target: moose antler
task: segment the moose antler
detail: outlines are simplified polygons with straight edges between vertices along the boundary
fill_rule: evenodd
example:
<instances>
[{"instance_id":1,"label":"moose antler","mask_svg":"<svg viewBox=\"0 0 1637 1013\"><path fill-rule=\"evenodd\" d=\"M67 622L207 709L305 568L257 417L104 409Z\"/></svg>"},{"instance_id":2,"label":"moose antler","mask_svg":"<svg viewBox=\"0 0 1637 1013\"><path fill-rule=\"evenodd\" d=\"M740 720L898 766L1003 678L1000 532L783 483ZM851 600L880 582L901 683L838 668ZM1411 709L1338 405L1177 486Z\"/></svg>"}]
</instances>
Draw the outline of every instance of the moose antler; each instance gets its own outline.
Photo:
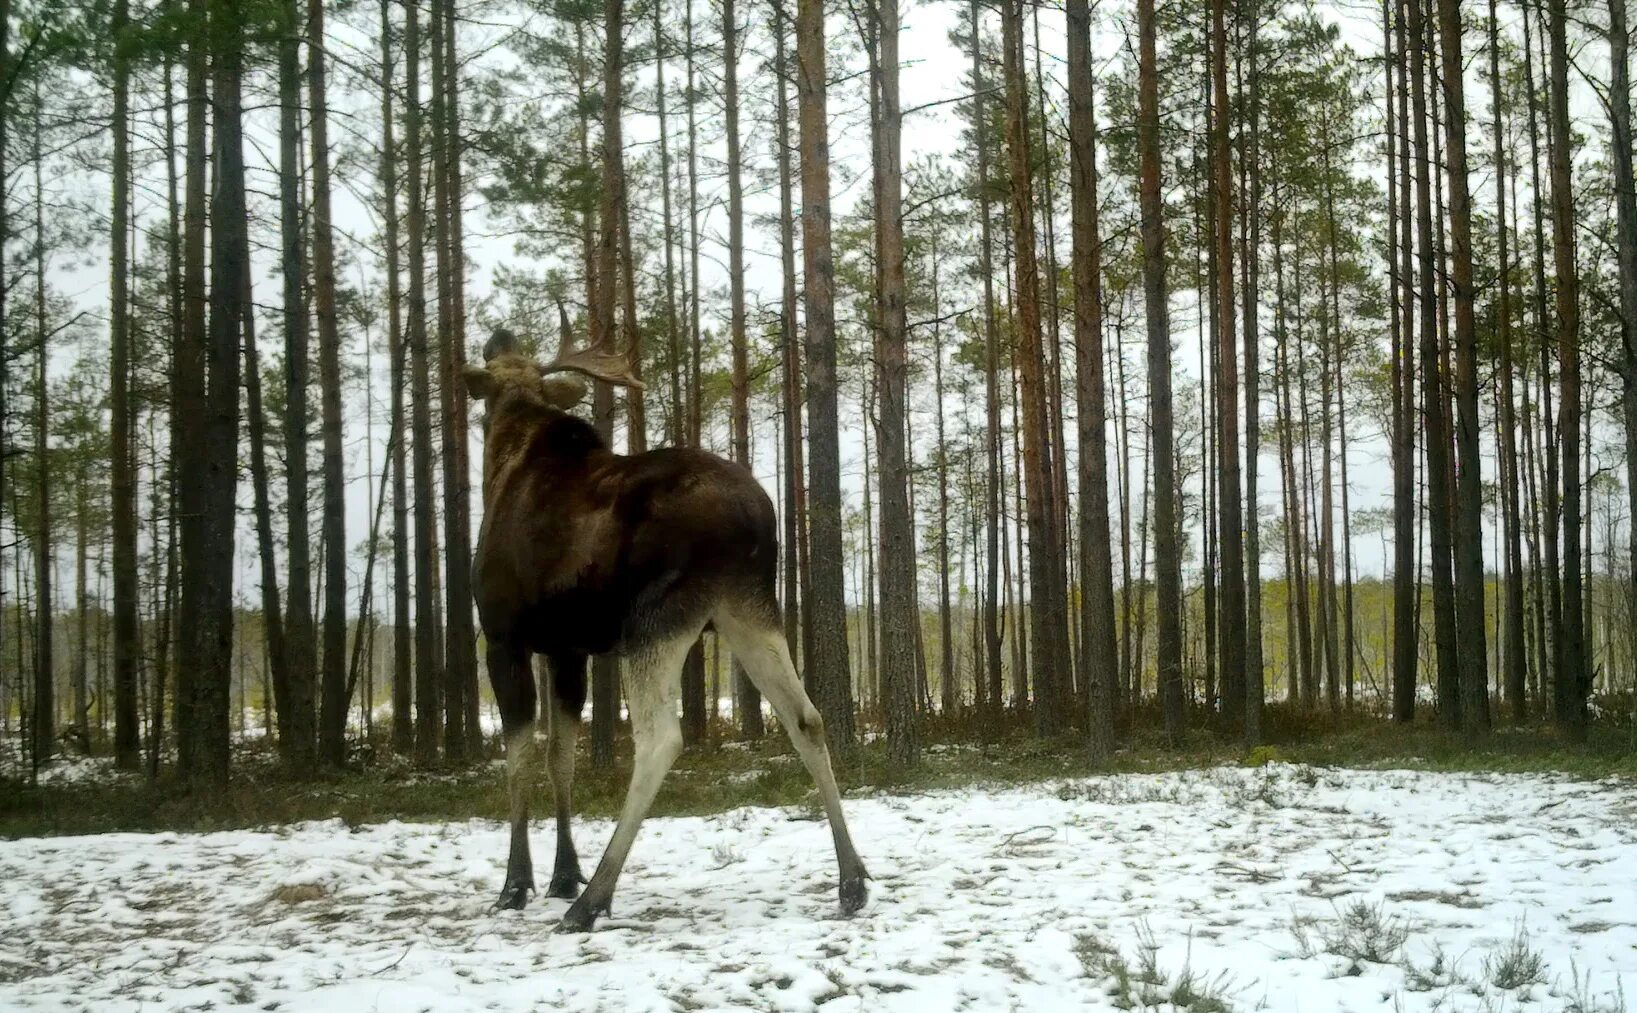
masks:
<instances>
[{"instance_id":1,"label":"moose antler","mask_svg":"<svg viewBox=\"0 0 1637 1013\"><path fill-rule=\"evenodd\" d=\"M560 372L575 372L603 382L642 391L646 386L635 376L627 356L620 352L610 352L597 347L575 350L572 331L566 311L559 301L560 335L559 353L553 361L540 366L542 376Z\"/></svg>"}]
</instances>

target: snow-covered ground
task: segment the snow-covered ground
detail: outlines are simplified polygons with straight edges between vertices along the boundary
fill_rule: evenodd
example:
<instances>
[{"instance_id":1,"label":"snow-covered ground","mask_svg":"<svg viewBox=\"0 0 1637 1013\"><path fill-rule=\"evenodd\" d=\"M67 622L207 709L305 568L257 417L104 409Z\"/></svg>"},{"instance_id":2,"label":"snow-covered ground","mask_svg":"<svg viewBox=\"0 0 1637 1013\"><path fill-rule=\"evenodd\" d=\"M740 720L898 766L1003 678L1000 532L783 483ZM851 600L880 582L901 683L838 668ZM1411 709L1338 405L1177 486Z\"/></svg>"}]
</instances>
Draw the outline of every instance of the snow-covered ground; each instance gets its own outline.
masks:
<instances>
[{"instance_id":1,"label":"snow-covered ground","mask_svg":"<svg viewBox=\"0 0 1637 1013\"><path fill-rule=\"evenodd\" d=\"M802 810L747 808L712 817L653 819L644 827L609 917L589 936L553 933L564 902L538 900L523 912L491 913L506 857L505 829L495 822L348 826L332 821L247 833L111 835L0 842L0 1009L678 1009L976 1010L1070 1008L1340 1010L1619 1010L1637 999L1637 784L1533 776L1325 770L1278 765L1155 775L1118 775L1027 787L849 799L853 834L875 879L870 904L850 920L838 916L829 832ZM597 820L576 828L589 869L612 827ZM536 862L549 870L550 826L535 825Z\"/></svg>"}]
</instances>

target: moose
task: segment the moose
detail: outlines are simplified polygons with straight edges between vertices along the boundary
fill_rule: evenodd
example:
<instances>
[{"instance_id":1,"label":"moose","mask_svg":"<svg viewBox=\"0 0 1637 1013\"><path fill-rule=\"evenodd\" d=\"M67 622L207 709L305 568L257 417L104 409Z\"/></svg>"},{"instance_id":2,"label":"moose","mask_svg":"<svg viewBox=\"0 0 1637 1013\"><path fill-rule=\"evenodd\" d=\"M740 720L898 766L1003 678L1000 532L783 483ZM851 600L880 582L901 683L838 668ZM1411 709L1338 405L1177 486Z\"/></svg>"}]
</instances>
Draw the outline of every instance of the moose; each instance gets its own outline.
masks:
<instances>
[{"instance_id":1,"label":"moose","mask_svg":"<svg viewBox=\"0 0 1637 1013\"><path fill-rule=\"evenodd\" d=\"M546 896L572 900L559 930L588 932L609 904L641 823L683 745L677 707L684 656L705 628L714 628L772 707L820 790L839 863L839 905L849 915L866 903L868 875L848 833L819 713L802 688L780 626L775 584L777 552L776 519L770 498L746 468L699 449L667 448L627 456L614 453L591 425L570 413L586 394L585 378L641 390L625 355L594 347L576 350L565 312L563 326L558 357L542 365L524 354L512 332L497 329L484 349L485 365L466 365L461 373L470 396L486 405L481 527L474 563L474 595L487 650L486 662L505 737L511 835L507 872L496 908L522 909L535 887L527 832L538 697L545 715L547 765L555 803L556 856ZM571 792L579 723L586 695L588 657L619 656L635 745L634 768L617 826L590 881L583 880L571 833ZM545 660L538 695L530 662L536 654Z\"/></svg>"}]
</instances>

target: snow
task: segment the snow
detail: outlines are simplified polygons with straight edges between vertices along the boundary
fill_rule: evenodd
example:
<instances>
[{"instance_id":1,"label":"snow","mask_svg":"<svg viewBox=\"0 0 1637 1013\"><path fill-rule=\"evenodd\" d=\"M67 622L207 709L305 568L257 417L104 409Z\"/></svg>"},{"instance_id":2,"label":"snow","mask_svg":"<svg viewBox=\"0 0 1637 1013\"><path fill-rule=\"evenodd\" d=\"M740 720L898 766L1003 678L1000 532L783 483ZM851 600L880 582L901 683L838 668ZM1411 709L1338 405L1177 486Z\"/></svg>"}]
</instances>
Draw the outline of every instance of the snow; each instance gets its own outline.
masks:
<instances>
[{"instance_id":1,"label":"snow","mask_svg":"<svg viewBox=\"0 0 1637 1013\"><path fill-rule=\"evenodd\" d=\"M566 1009L985 1010L1006 1008L1360 1010L1618 1010L1637 987L1637 784L1622 779L1588 782L1551 776L1334 770L1272 765L847 800L854 837L874 878L869 905L850 920L839 917L829 831L803 809L744 808L713 817L652 819L644 826L608 917L588 936L553 932L565 902L538 898L524 912L490 912L503 872L507 838L500 822L347 826L337 821L212 834L122 834L0 842L0 1009ZM582 857L593 860L613 828L606 820L576 825ZM549 869L550 823L536 822L533 841L542 879ZM1509 946L1542 962L1503 960Z\"/></svg>"}]
</instances>

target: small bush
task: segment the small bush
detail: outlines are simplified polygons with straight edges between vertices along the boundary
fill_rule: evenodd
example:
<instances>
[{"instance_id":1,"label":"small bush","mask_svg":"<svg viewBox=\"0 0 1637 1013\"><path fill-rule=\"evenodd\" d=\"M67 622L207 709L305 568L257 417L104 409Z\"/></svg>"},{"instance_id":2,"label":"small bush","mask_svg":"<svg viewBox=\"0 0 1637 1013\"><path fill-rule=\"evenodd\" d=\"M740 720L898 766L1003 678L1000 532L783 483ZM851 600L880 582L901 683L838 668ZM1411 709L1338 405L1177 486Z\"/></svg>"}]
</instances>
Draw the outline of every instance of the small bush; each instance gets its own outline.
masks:
<instances>
[{"instance_id":1,"label":"small bush","mask_svg":"<svg viewBox=\"0 0 1637 1013\"><path fill-rule=\"evenodd\" d=\"M1410 934L1409 926L1400 919L1386 914L1384 905L1372 905L1362 900L1354 902L1341 911L1337 922L1322 930L1321 937L1325 951L1355 961L1385 964L1396 962Z\"/></svg>"},{"instance_id":2,"label":"small bush","mask_svg":"<svg viewBox=\"0 0 1637 1013\"><path fill-rule=\"evenodd\" d=\"M1485 976L1491 985L1500 990L1508 991L1546 982L1543 953L1530 947L1530 936L1521 921L1511 939L1503 947L1486 957L1484 961Z\"/></svg>"}]
</instances>

